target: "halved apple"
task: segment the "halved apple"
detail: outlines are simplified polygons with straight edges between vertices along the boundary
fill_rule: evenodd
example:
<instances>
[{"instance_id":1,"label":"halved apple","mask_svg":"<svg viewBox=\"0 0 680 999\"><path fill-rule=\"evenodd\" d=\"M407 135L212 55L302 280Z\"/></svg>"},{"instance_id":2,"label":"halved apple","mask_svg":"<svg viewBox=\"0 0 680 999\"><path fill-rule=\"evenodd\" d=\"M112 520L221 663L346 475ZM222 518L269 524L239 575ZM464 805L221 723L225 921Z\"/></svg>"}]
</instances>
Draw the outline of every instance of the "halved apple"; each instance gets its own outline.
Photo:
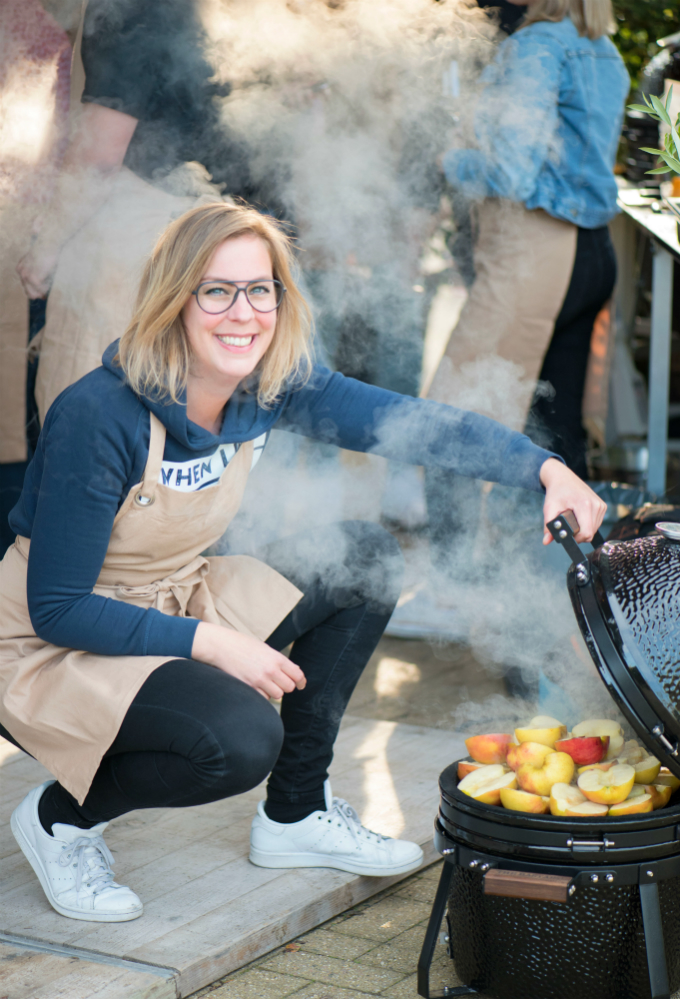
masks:
<instances>
[{"instance_id":1,"label":"halved apple","mask_svg":"<svg viewBox=\"0 0 680 999\"><path fill-rule=\"evenodd\" d=\"M472 760L463 760L458 763L457 774L458 779L461 780L470 773L479 769L484 765Z\"/></svg>"},{"instance_id":2,"label":"halved apple","mask_svg":"<svg viewBox=\"0 0 680 999\"><path fill-rule=\"evenodd\" d=\"M624 745L624 738L623 731L618 722L607 719L589 719L577 724L572 731L572 737L578 737L609 736L609 744L605 758L610 759L617 757Z\"/></svg>"},{"instance_id":3,"label":"halved apple","mask_svg":"<svg viewBox=\"0 0 680 999\"><path fill-rule=\"evenodd\" d=\"M590 800L601 804L614 805L624 801L629 795L635 782L635 771L633 767L627 764L617 764L605 771L596 769L590 769L579 775L577 784L582 793Z\"/></svg>"},{"instance_id":4,"label":"halved apple","mask_svg":"<svg viewBox=\"0 0 680 999\"><path fill-rule=\"evenodd\" d=\"M539 814L546 814L549 810L549 798L520 790L511 788L503 788L500 792L501 804L507 809L520 812Z\"/></svg>"},{"instance_id":5,"label":"halved apple","mask_svg":"<svg viewBox=\"0 0 680 999\"><path fill-rule=\"evenodd\" d=\"M650 812L653 810L653 800L651 795L645 792L643 788L639 785L634 784L628 797L622 802L610 806L609 811L609 815L613 817Z\"/></svg>"},{"instance_id":6,"label":"halved apple","mask_svg":"<svg viewBox=\"0 0 680 999\"><path fill-rule=\"evenodd\" d=\"M633 765L636 773L635 780L636 784L650 784L654 782L659 772L661 766L660 761L648 752L646 748L639 745L635 739L625 743L617 762Z\"/></svg>"},{"instance_id":7,"label":"halved apple","mask_svg":"<svg viewBox=\"0 0 680 999\"><path fill-rule=\"evenodd\" d=\"M553 785L550 795L550 813L555 816L583 816L602 817L608 814L607 805L602 805L589 801L578 788L564 782L558 782Z\"/></svg>"},{"instance_id":8,"label":"halved apple","mask_svg":"<svg viewBox=\"0 0 680 999\"><path fill-rule=\"evenodd\" d=\"M528 723L515 729L515 737L519 743L531 742L538 743L554 748L556 742L566 736L567 730L564 724L556 719L549 716L536 716Z\"/></svg>"},{"instance_id":9,"label":"halved apple","mask_svg":"<svg viewBox=\"0 0 680 999\"><path fill-rule=\"evenodd\" d=\"M668 785L662 785L658 784L644 785L644 791L650 795L652 799L653 810L655 810L666 806L672 794L672 788ZM642 786L636 783L633 790Z\"/></svg>"},{"instance_id":10,"label":"halved apple","mask_svg":"<svg viewBox=\"0 0 680 999\"><path fill-rule=\"evenodd\" d=\"M512 771L508 771L501 764L482 766L462 779L458 785L458 790L470 796L479 802L491 805L500 805L500 792L502 788L517 788L516 776Z\"/></svg>"},{"instance_id":11,"label":"halved apple","mask_svg":"<svg viewBox=\"0 0 680 999\"><path fill-rule=\"evenodd\" d=\"M577 765L588 765L600 763L607 751L609 744L609 736L575 737L559 740L554 745L555 751L568 753Z\"/></svg>"},{"instance_id":12,"label":"halved apple","mask_svg":"<svg viewBox=\"0 0 680 999\"><path fill-rule=\"evenodd\" d=\"M555 752L544 747L548 752L542 759L537 752L534 760L522 763L516 772L518 785L524 791L543 796L549 795L553 784L560 782L569 783L573 778L575 766L569 754ZM540 744L530 744L526 745L536 746Z\"/></svg>"},{"instance_id":13,"label":"halved apple","mask_svg":"<svg viewBox=\"0 0 680 999\"><path fill-rule=\"evenodd\" d=\"M511 734L494 734L477 735L466 739L466 747L471 758L484 765L500 764L506 762L507 751L512 739Z\"/></svg>"},{"instance_id":14,"label":"halved apple","mask_svg":"<svg viewBox=\"0 0 680 999\"><path fill-rule=\"evenodd\" d=\"M614 760L606 761L596 764L592 764L579 767L577 771L579 775L588 770L595 769L604 771L608 770L618 762L615 758Z\"/></svg>"},{"instance_id":15,"label":"halved apple","mask_svg":"<svg viewBox=\"0 0 680 999\"><path fill-rule=\"evenodd\" d=\"M680 786L680 779L671 773L669 769L665 767L661 767L659 773L654 782L656 784L666 785L671 787L671 792L674 793Z\"/></svg>"}]
</instances>

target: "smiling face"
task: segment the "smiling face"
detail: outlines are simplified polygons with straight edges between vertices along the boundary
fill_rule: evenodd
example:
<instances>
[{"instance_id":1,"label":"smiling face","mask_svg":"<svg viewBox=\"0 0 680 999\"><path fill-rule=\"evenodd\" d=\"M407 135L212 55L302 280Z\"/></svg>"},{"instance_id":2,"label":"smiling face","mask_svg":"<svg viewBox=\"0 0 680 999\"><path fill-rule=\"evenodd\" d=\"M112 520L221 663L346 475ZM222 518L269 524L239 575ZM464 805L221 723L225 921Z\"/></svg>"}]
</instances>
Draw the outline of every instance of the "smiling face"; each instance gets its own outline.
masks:
<instances>
[{"instance_id":1,"label":"smiling face","mask_svg":"<svg viewBox=\"0 0 680 999\"><path fill-rule=\"evenodd\" d=\"M189 382L199 381L213 390L224 390L226 399L239 383L253 372L271 344L275 331L277 312L260 313L254 310L242 292L227 312L214 315L204 312L199 306L195 295L191 296L182 311L182 319L190 345L192 355ZM267 244L256 235L244 234L227 240L219 245L208 262L200 281L249 282L273 278L272 263Z\"/></svg>"}]
</instances>

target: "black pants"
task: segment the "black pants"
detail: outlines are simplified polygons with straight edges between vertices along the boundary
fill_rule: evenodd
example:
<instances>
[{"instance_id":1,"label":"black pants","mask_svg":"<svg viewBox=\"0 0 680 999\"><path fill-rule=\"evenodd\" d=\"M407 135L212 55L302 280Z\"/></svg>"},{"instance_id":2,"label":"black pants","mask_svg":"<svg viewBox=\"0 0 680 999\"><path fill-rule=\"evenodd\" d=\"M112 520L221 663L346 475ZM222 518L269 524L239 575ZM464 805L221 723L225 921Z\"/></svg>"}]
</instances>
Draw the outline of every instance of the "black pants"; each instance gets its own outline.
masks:
<instances>
[{"instance_id":1,"label":"black pants","mask_svg":"<svg viewBox=\"0 0 680 999\"><path fill-rule=\"evenodd\" d=\"M565 299L555 322L553 334L544 358L539 378L542 384L533 401L524 431L535 443L559 454L573 471L583 478L587 477L585 432L582 423L582 403L592 330L598 313L611 296L616 278L616 259L607 226L593 230L579 229L573 270ZM424 471L433 566L445 572L464 553L465 535L476 531L480 501L478 484L462 478L449 470L431 467Z\"/></svg>"},{"instance_id":2,"label":"black pants","mask_svg":"<svg viewBox=\"0 0 680 999\"><path fill-rule=\"evenodd\" d=\"M139 808L192 806L239 794L257 785L270 773L267 794L269 815L276 819L276 807L297 808L300 819L323 803L323 787L341 719L353 690L389 619L401 589L402 556L392 537L373 523L351 522L273 543L261 553L262 558L305 591L303 599L266 641L279 651L294 642L290 656L307 677L307 686L284 696L280 715L261 694L223 671L196 661L174 659L155 670L140 689L95 776L82 806L57 782L44 792L39 815L46 826L59 821L85 828Z\"/></svg>"}]
</instances>

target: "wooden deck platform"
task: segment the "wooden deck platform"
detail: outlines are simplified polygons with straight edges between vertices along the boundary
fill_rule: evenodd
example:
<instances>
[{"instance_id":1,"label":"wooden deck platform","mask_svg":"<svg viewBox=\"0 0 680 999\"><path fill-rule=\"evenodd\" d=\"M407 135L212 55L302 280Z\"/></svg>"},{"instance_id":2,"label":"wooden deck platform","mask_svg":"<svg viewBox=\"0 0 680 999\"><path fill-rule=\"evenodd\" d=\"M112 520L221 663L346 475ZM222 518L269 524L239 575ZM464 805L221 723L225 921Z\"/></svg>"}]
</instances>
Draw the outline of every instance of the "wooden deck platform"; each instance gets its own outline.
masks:
<instances>
[{"instance_id":1,"label":"wooden deck platform","mask_svg":"<svg viewBox=\"0 0 680 999\"><path fill-rule=\"evenodd\" d=\"M257 868L247 861L250 822L262 789L222 802L191 809L139 811L112 822L106 837L116 859L116 878L136 889L145 902L144 916L130 923L99 924L70 920L53 911L9 830L10 813L29 789L47 776L42 766L20 753L9 753L0 764L0 994L7 999L96 997L100 999L163 999L188 995L388 886L391 879L359 877L328 869L277 871ZM345 716L331 773L334 793L351 801L366 825L381 832L417 840L424 849L426 864L436 859L432 844L432 827L438 804L437 777L443 767L464 753L463 739L450 732L404 724Z\"/></svg>"}]
</instances>

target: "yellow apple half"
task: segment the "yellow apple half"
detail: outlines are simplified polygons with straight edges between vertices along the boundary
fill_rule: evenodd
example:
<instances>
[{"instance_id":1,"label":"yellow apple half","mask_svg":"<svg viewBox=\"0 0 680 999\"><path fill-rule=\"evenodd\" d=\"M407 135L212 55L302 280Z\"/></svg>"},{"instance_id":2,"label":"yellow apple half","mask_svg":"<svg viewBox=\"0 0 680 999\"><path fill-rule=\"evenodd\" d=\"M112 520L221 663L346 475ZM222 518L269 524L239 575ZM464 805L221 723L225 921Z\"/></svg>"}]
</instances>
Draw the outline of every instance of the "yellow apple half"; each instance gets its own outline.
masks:
<instances>
[{"instance_id":1,"label":"yellow apple half","mask_svg":"<svg viewBox=\"0 0 680 999\"><path fill-rule=\"evenodd\" d=\"M671 773L669 769L665 767L661 767L660 771L653 783L670 786L673 794L680 786L680 779Z\"/></svg>"},{"instance_id":2,"label":"yellow apple half","mask_svg":"<svg viewBox=\"0 0 680 999\"><path fill-rule=\"evenodd\" d=\"M491 805L500 805L500 792L502 788L517 788L517 782L515 774L499 764L483 766L463 778L458 785L458 790L470 796L479 802Z\"/></svg>"},{"instance_id":3,"label":"yellow apple half","mask_svg":"<svg viewBox=\"0 0 680 999\"><path fill-rule=\"evenodd\" d=\"M602 805L589 801L577 787L563 782L558 782L552 786L549 802L550 811L553 816L581 816L604 817L608 812L607 805Z\"/></svg>"},{"instance_id":4,"label":"yellow apple half","mask_svg":"<svg viewBox=\"0 0 680 999\"><path fill-rule=\"evenodd\" d=\"M573 778L575 766L571 757L565 753L557 753L549 750L547 755L542 761L538 758L533 762L526 762L521 765L516 772L518 785L522 790L535 794L545 796L549 795L553 784L560 782L569 783Z\"/></svg>"},{"instance_id":5,"label":"yellow apple half","mask_svg":"<svg viewBox=\"0 0 680 999\"><path fill-rule=\"evenodd\" d=\"M624 738L623 731L618 722L607 719L589 719L577 724L572 731L572 737L605 736L609 736L609 745L605 759L612 759L618 756L624 745Z\"/></svg>"},{"instance_id":6,"label":"yellow apple half","mask_svg":"<svg viewBox=\"0 0 680 999\"><path fill-rule=\"evenodd\" d=\"M623 749L618 757L618 762L632 765L636 773L635 780L636 784L650 784L654 782L661 767L660 761L634 740L625 743Z\"/></svg>"},{"instance_id":7,"label":"yellow apple half","mask_svg":"<svg viewBox=\"0 0 680 999\"><path fill-rule=\"evenodd\" d=\"M566 725L549 716L536 716L528 723L515 729L515 737L519 743L531 742L538 743L554 748L555 742L565 737L567 733Z\"/></svg>"},{"instance_id":8,"label":"yellow apple half","mask_svg":"<svg viewBox=\"0 0 680 999\"><path fill-rule=\"evenodd\" d=\"M597 769L605 771L611 769L612 765L613 767L618 760L613 760L594 764L590 764L582 766L577 769L577 772L579 775L584 772L591 769Z\"/></svg>"},{"instance_id":9,"label":"yellow apple half","mask_svg":"<svg viewBox=\"0 0 680 999\"><path fill-rule=\"evenodd\" d=\"M591 769L578 776L578 787L589 800L602 804L614 805L624 801L629 795L635 782L635 771L633 767L627 764L617 764L606 771Z\"/></svg>"},{"instance_id":10,"label":"yellow apple half","mask_svg":"<svg viewBox=\"0 0 680 999\"><path fill-rule=\"evenodd\" d=\"M520 812L539 814L546 814L549 810L550 799L545 796L541 796L516 789L510 788L502 788L500 792L501 804L507 809Z\"/></svg>"},{"instance_id":11,"label":"yellow apple half","mask_svg":"<svg viewBox=\"0 0 680 999\"><path fill-rule=\"evenodd\" d=\"M653 803L652 796L644 791L640 785L634 785L629 796L623 802L610 806L609 811L609 815L613 817L650 812L653 810ZM636 790L640 787L640 791Z\"/></svg>"},{"instance_id":12,"label":"yellow apple half","mask_svg":"<svg viewBox=\"0 0 680 999\"><path fill-rule=\"evenodd\" d=\"M471 758L476 761L485 765L500 764L505 763L508 749L512 738L511 734L501 734L494 733L469 737L466 741L466 747Z\"/></svg>"},{"instance_id":13,"label":"yellow apple half","mask_svg":"<svg viewBox=\"0 0 680 999\"><path fill-rule=\"evenodd\" d=\"M472 760L463 760L458 763L457 770L457 776L460 781L462 779L470 773L481 768L482 764Z\"/></svg>"},{"instance_id":14,"label":"yellow apple half","mask_svg":"<svg viewBox=\"0 0 680 999\"><path fill-rule=\"evenodd\" d=\"M672 788L668 785L662 785L658 784L644 785L644 791L650 795L652 799L653 810L655 810L666 806L672 794ZM635 784L634 790L642 785Z\"/></svg>"}]
</instances>

